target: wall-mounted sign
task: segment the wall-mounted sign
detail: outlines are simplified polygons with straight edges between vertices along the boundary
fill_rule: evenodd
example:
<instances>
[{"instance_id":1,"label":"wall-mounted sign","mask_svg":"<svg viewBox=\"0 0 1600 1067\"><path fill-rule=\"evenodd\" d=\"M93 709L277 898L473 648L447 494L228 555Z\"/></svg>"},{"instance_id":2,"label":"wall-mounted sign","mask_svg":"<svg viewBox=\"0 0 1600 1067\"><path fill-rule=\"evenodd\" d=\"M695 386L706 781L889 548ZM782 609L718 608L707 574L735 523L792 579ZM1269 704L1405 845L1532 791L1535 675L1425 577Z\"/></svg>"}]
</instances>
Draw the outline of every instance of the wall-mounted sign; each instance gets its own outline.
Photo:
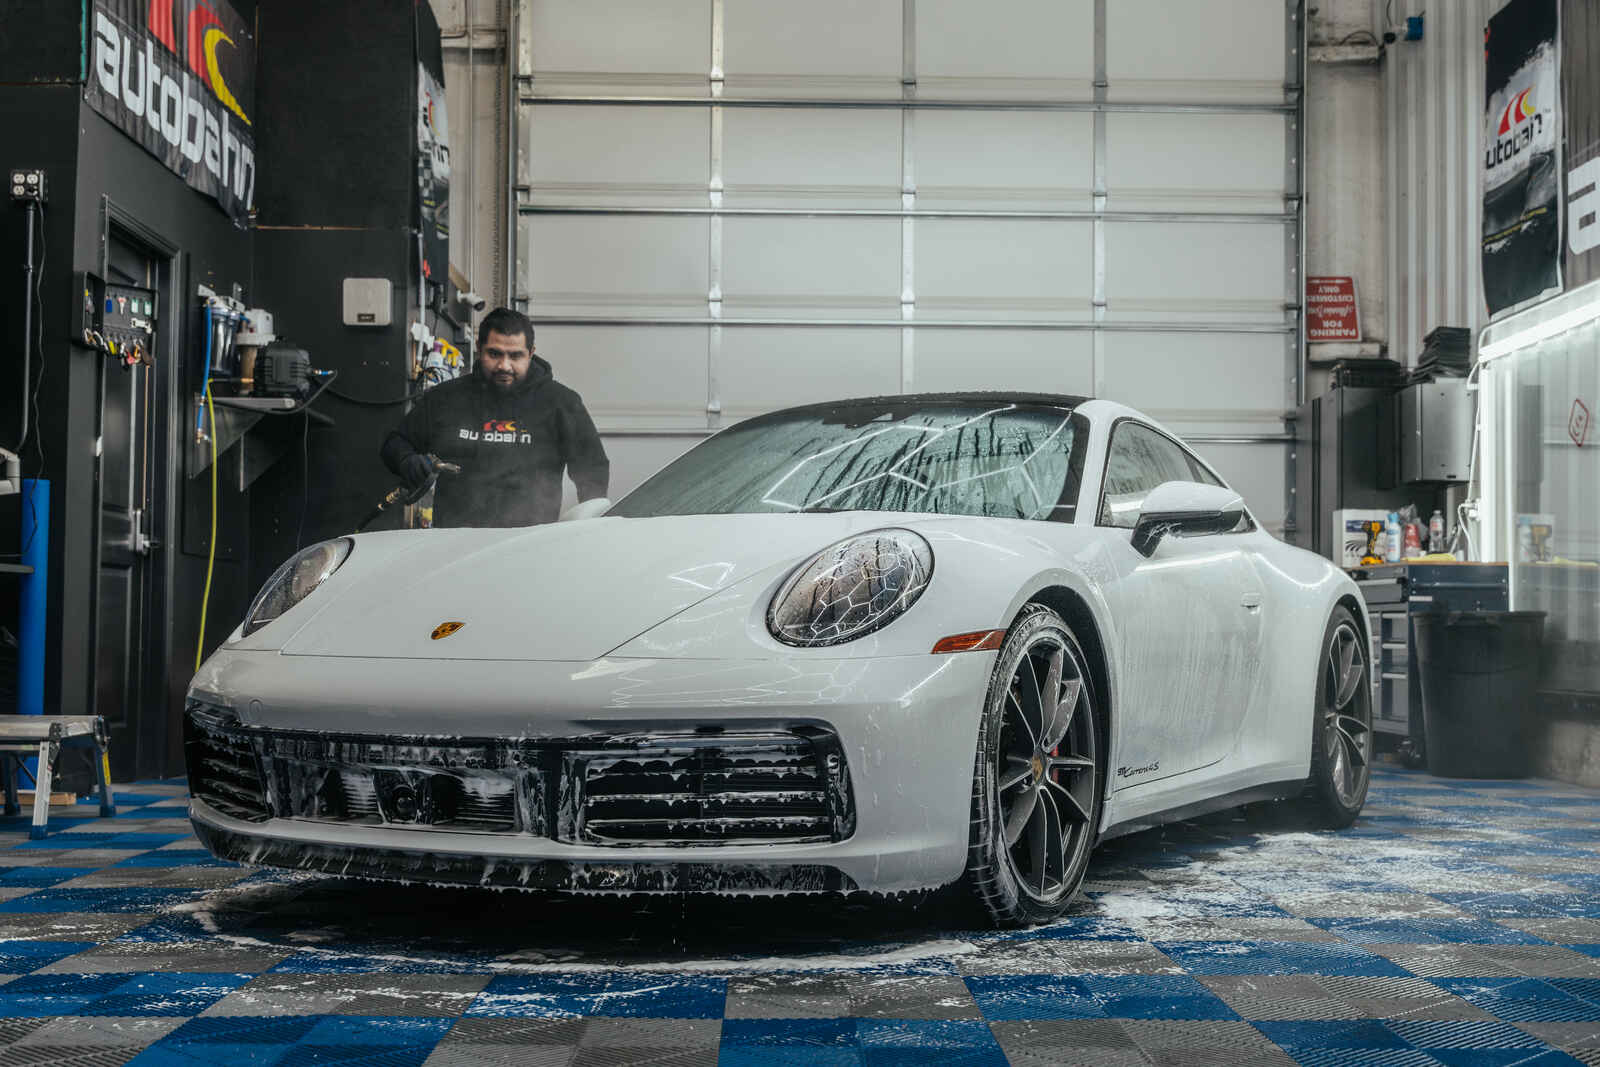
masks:
<instances>
[{"instance_id":1,"label":"wall-mounted sign","mask_svg":"<svg viewBox=\"0 0 1600 1067\"><path fill-rule=\"evenodd\" d=\"M1591 414L1588 408L1581 399L1575 398L1569 418L1568 432L1575 445L1580 448L1584 446L1589 434L1591 423Z\"/></svg>"},{"instance_id":2,"label":"wall-mounted sign","mask_svg":"<svg viewBox=\"0 0 1600 1067\"><path fill-rule=\"evenodd\" d=\"M1314 276L1306 278L1306 339L1312 342L1335 341L1360 341L1362 337L1360 329L1354 277L1345 276Z\"/></svg>"},{"instance_id":3,"label":"wall-mounted sign","mask_svg":"<svg viewBox=\"0 0 1600 1067\"><path fill-rule=\"evenodd\" d=\"M1511 0L1489 19L1485 40L1485 113L1481 148L1483 184L1481 250L1484 295L1491 315L1561 292L1561 231L1560 186L1561 162L1559 0Z\"/></svg>"},{"instance_id":4,"label":"wall-mounted sign","mask_svg":"<svg viewBox=\"0 0 1600 1067\"><path fill-rule=\"evenodd\" d=\"M190 186L214 198L236 224L245 225L252 207L256 165L252 125L255 81L255 46L249 26L225 0L93 0L90 11L89 69L83 95L90 106L153 154Z\"/></svg>"}]
</instances>

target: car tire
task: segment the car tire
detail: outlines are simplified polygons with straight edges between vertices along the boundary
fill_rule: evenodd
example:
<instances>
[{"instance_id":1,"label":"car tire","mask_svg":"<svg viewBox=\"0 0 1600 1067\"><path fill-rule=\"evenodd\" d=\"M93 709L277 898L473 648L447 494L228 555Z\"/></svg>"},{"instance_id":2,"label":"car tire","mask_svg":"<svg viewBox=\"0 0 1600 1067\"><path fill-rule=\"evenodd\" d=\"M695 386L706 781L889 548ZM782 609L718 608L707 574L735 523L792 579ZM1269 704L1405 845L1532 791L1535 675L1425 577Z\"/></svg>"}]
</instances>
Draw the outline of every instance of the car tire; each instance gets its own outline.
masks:
<instances>
[{"instance_id":1,"label":"car tire","mask_svg":"<svg viewBox=\"0 0 1600 1067\"><path fill-rule=\"evenodd\" d=\"M1344 606L1337 607L1328 621L1318 655L1315 703L1312 716L1310 773L1300 802L1307 822L1316 827L1334 829L1350 826L1360 814L1370 785L1370 767L1374 752L1368 646L1356 617Z\"/></svg>"},{"instance_id":2,"label":"car tire","mask_svg":"<svg viewBox=\"0 0 1600 1067\"><path fill-rule=\"evenodd\" d=\"M1098 830L1103 782L1098 697L1083 649L1064 619L1047 607L1035 604L1023 609L1000 649L986 698L976 749L966 881L994 925L1016 927L1051 921L1064 914L1081 885ZM1052 708L1047 695L1053 690L1057 697Z\"/></svg>"}]
</instances>

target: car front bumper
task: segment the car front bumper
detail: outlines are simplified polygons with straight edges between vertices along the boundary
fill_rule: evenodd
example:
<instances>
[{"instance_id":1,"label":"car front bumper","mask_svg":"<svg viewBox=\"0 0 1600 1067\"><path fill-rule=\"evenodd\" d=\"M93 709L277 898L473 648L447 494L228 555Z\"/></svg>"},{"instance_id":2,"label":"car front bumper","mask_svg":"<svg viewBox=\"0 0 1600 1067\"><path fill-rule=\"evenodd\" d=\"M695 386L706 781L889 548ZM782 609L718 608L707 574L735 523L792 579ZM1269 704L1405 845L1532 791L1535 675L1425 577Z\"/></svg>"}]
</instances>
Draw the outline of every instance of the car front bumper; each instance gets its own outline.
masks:
<instances>
[{"instance_id":1,"label":"car front bumper","mask_svg":"<svg viewBox=\"0 0 1600 1067\"><path fill-rule=\"evenodd\" d=\"M959 877L966 859L975 742L994 652L852 660L799 657L787 661L601 660L587 663L377 660L222 651L197 676L191 696L254 737L256 754L303 750L306 738L335 737L345 742L321 747L348 754L353 740L383 754L366 757L391 777L438 766L438 757L397 748L421 741L448 749L468 739L525 752L610 751L604 746L667 737L696 739L800 733L825 739L839 760L848 795L830 807L832 831L826 839L680 843L596 840L570 820L572 778L558 757L546 758L549 820L519 820L513 831L481 832L393 821L389 808L360 823L314 818L304 803L278 800L251 816L197 794L190 811L198 835L218 856L242 862L398 880L596 892L899 892L947 884ZM474 775L471 757L450 773Z\"/></svg>"}]
</instances>

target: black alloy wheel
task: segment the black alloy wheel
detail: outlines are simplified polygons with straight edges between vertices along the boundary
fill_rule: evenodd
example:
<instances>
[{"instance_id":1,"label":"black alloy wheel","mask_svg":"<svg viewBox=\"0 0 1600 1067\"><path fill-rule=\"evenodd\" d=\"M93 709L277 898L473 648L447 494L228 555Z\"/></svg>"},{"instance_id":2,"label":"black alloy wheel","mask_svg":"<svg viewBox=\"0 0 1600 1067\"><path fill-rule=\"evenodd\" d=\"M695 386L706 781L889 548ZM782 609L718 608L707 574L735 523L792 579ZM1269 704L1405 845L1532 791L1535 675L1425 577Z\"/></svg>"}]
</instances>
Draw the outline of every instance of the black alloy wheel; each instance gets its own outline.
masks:
<instances>
[{"instance_id":1,"label":"black alloy wheel","mask_svg":"<svg viewBox=\"0 0 1600 1067\"><path fill-rule=\"evenodd\" d=\"M1094 686L1082 648L1057 613L1033 604L1017 619L998 657L979 738L968 876L996 925L1013 926L1048 921L1063 913L1081 884L1097 831L1101 786Z\"/></svg>"},{"instance_id":2,"label":"black alloy wheel","mask_svg":"<svg viewBox=\"0 0 1600 1067\"><path fill-rule=\"evenodd\" d=\"M1305 796L1312 820L1319 825L1337 829L1352 824L1364 805L1369 786L1373 748L1372 697L1367 650L1361 629L1347 607L1336 608L1326 628L1320 654L1312 733L1311 771Z\"/></svg>"}]
</instances>

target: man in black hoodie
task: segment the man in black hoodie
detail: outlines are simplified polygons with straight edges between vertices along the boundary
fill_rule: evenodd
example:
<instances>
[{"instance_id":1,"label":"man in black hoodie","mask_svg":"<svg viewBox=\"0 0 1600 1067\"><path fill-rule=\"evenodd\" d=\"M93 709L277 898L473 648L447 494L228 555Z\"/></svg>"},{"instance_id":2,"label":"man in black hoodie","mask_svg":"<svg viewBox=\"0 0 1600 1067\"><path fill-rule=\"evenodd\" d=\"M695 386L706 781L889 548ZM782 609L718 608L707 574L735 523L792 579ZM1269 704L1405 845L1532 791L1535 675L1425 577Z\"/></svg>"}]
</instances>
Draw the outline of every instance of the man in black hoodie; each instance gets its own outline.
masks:
<instances>
[{"instance_id":1,"label":"man in black hoodie","mask_svg":"<svg viewBox=\"0 0 1600 1067\"><path fill-rule=\"evenodd\" d=\"M513 309L497 308L482 319L478 336L478 362L471 374L426 390L380 450L385 466L414 486L424 485L434 469L434 458L460 466L460 474L446 474L436 482L434 527L509 527L551 522L558 518L563 491L563 469L570 473L581 501L606 496L610 465L593 422L576 392L553 381L550 364L534 355L534 330L528 318Z\"/></svg>"}]
</instances>

